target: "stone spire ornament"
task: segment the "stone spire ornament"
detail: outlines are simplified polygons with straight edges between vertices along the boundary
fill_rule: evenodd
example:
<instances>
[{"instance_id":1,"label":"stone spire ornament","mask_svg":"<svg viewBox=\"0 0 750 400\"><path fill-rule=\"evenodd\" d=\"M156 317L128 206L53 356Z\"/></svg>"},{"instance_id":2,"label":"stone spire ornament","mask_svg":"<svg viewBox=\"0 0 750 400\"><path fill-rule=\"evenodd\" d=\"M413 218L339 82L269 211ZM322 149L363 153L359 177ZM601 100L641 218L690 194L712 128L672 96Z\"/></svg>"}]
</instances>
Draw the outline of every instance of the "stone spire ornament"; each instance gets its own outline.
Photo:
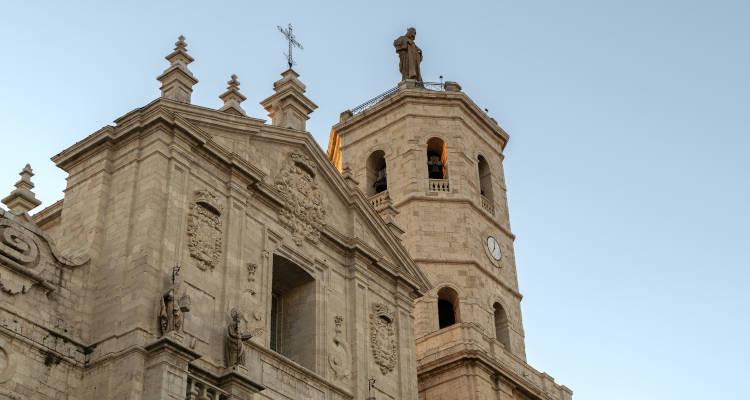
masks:
<instances>
[{"instance_id":1,"label":"stone spire ornament","mask_svg":"<svg viewBox=\"0 0 750 400\"><path fill-rule=\"evenodd\" d=\"M185 41L185 37L181 35L175 45L174 51L164 58L170 62L170 66L156 79L163 84L160 89L162 98L190 104L192 88L198 81L187 66L195 60L187 53L187 45Z\"/></svg>"},{"instance_id":2,"label":"stone spire ornament","mask_svg":"<svg viewBox=\"0 0 750 400\"><path fill-rule=\"evenodd\" d=\"M272 121L272 125L304 131L306 128L306 121L311 113L317 108L317 105L304 95L306 88L304 84L296 78L300 77L294 70L288 69L281 74L283 78L273 83L275 93L260 103L266 110Z\"/></svg>"},{"instance_id":3,"label":"stone spire ornament","mask_svg":"<svg viewBox=\"0 0 750 400\"><path fill-rule=\"evenodd\" d=\"M9 209L13 214L20 215L28 212L42 203L35 196L35 195L31 190L35 185L31 182L31 178L34 174L29 164L27 164L19 174L21 178L15 185L16 189L11 192L9 196L5 197L2 201Z\"/></svg>"},{"instance_id":4,"label":"stone spire ornament","mask_svg":"<svg viewBox=\"0 0 750 400\"><path fill-rule=\"evenodd\" d=\"M247 98L239 92L239 87L240 83L237 79L237 75L233 74L227 84L228 84L227 91L218 97L224 101L224 105L218 110L220 111L232 113L238 113L242 115L246 115L245 110L239 105Z\"/></svg>"}]
</instances>

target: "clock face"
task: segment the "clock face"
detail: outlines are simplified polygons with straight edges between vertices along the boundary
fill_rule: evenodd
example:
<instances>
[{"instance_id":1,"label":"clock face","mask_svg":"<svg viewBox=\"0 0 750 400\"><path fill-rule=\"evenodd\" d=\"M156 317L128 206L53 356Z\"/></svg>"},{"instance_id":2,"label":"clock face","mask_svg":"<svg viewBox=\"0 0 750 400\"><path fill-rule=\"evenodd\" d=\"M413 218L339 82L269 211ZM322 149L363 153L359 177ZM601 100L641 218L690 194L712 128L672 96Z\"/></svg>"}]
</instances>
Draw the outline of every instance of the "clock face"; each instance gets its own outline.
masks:
<instances>
[{"instance_id":1,"label":"clock face","mask_svg":"<svg viewBox=\"0 0 750 400\"><path fill-rule=\"evenodd\" d=\"M488 236L487 239L487 248L490 254L495 261L499 261L501 259L502 255L500 247L500 245L496 239L492 236Z\"/></svg>"}]
</instances>

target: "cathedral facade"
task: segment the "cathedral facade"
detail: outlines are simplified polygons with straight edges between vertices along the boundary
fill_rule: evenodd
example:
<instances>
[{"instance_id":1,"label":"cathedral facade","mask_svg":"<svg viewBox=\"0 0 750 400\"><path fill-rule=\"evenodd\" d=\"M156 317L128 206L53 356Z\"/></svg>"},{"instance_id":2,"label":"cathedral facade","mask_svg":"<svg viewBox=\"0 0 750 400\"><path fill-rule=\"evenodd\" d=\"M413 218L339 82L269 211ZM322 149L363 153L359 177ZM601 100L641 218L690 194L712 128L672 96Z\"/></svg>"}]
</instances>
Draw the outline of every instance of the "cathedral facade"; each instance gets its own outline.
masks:
<instances>
[{"instance_id":1,"label":"cathedral facade","mask_svg":"<svg viewBox=\"0 0 750 400\"><path fill-rule=\"evenodd\" d=\"M28 164L0 211L0 399L396 399L400 400L495 399L570 400L573 392L526 364L520 304L502 165L508 135L453 82L431 84L415 79L422 56L411 31L396 41L403 68L411 68L397 87L361 106L344 112L332 131L326 155L306 130L306 121L317 106L305 94L305 86L292 68L282 73L271 96L261 102L272 122L246 116L237 76L231 76L219 110L191 104L192 88L197 82L188 66L193 61L181 36L159 80L162 95L51 157L68 175L64 198L32 215L39 202L33 194L32 170Z\"/></svg>"}]
</instances>

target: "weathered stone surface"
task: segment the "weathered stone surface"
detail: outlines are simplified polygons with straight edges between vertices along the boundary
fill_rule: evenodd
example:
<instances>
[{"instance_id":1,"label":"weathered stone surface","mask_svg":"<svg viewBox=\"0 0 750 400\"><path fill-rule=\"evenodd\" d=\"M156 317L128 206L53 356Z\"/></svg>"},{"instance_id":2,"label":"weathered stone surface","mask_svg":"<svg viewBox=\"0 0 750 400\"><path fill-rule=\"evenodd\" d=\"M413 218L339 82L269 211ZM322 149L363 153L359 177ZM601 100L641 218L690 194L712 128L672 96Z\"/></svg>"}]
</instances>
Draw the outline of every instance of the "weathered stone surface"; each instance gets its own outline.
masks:
<instances>
[{"instance_id":1,"label":"weathered stone surface","mask_svg":"<svg viewBox=\"0 0 750 400\"><path fill-rule=\"evenodd\" d=\"M364 193L368 193L371 205L400 236L410 255L435 286L415 303L416 367L419 373L419 399L495 399L502 390L494 377L501 376L518 389L498 398L570 398L570 391L561 385L544 383L541 374L526 364L520 300L513 249L514 236L510 230L503 166L503 151L509 136L467 96L457 82L446 82L444 91L428 90L417 85L410 54L402 53L402 73L407 73L397 92L356 115L350 113L332 128L328 157ZM447 300L456 324L440 326L439 306ZM383 155L387 173L373 170L369 161L374 154ZM373 194L372 183L382 175L387 176L387 190ZM388 371L387 350L377 353L384 371ZM449 299L441 298L440 291L448 288L454 295ZM385 341L372 339L383 350ZM380 339L387 329L379 326Z\"/></svg>"},{"instance_id":2,"label":"weathered stone surface","mask_svg":"<svg viewBox=\"0 0 750 400\"><path fill-rule=\"evenodd\" d=\"M273 123L246 116L239 105L244 99L233 76L219 111L189 104L194 79L183 38L179 39L162 76L162 97L126 114L51 158L68 176L64 199L30 217L27 213L35 204L27 169L14 192L7 203L14 211L0 210L0 397L39 399L363 399L370 395L380 399L570 399L570 391L524 363L523 331L500 153L509 137L462 93L458 84L446 84L446 92L427 92L412 79L402 82L398 93L362 114L347 113L333 129L328 161L304 126L315 105L303 95L305 88L294 71L285 71L264 104ZM375 151L383 151L389 172L368 171L366 159ZM438 307L451 301L456 324L441 328ZM498 239L497 248L486 249L488 235ZM477 165L483 158L491 174ZM369 189L388 188L369 197Z\"/></svg>"}]
</instances>

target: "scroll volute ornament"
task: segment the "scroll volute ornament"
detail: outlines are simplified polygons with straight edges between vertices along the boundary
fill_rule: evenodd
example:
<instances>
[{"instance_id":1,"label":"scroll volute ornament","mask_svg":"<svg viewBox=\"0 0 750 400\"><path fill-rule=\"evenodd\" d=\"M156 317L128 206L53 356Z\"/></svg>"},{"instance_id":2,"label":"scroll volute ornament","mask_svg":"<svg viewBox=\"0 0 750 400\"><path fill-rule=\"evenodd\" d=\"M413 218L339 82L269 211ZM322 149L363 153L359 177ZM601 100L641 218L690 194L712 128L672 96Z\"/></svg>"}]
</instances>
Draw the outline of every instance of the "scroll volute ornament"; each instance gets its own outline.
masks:
<instances>
[{"instance_id":1,"label":"scroll volute ornament","mask_svg":"<svg viewBox=\"0 0 750 400\"><path fill-rule=\"evenodd\" d=\"M324 219L326 212L324 208L325 197L318 187L315 181L316 171L316 164L305 155L293 151L290 155L290 162L282 169L281 174L275 179L275 186L285 197L284 204L280 211L280 222L292 232L292 238L297 245L301 245L304 238L315 242L319 240L321 228L325 225Z\"/></svg>"},{"instance_id":2,"label":"scroll volute ornament","mask_svg":"<svg viewBox=\"0 0 750 400\"><path fill-rule=\"evenodd\" d=\"M55 281L47 281L44 276L58 276L60 272L56 271L52 272L49 268L74 268L89 262L88 256L73 257L65 257L58 254L50 238L26 216L17 216L0 208L0 292L12 296L27 293L32 286L37 286L41 288L48 294L56 289Z\"/></svg>"},{"instance_id":3,"label":"scroll volute ornament","mask_svg":"<svg viewBox=\"0 0 750 400\"><path fill-rule=\"evenodd\" d=\"M218 265L222 253L223 241L223 231L221 214L223 209L219 204L217 196L208 190L200 190L195 193L194 202L191 203L187 231L189 237L188 246L191 257L197 260L197 265L201 270L212 269Z\"/></svg>"},{"instance_id":4,"label":"scroll volute ornament","mask_svg":"<svg viewBox=\"0 0 750 400\"><path fill-rule=\"evenodd\" d=\"M394 325L394 312L385 304L375 302L372 306L372 311L370 315L370 336L372 352L376 363L380 366L381 371L384 376L395 369L397 360L396 341Z\"/></svg>"},{"instance_id":5,"label":"scroll volute ornament","mask_svg":"<svg viewBox=\"0 0 750 400\"><path fill-rule=\"evenodd\" d=\"M0 265L8 266L12 270L0 272L0 291L10 295L14 295L26 293L34 283L34 280L30 279L26 276L11 272L14 270L18 272L28 271L35 275L33 271L39 266L40 256L39 248L34 236L21 227L7 220L0 220Z\"/></svg>"}]
</instances>

